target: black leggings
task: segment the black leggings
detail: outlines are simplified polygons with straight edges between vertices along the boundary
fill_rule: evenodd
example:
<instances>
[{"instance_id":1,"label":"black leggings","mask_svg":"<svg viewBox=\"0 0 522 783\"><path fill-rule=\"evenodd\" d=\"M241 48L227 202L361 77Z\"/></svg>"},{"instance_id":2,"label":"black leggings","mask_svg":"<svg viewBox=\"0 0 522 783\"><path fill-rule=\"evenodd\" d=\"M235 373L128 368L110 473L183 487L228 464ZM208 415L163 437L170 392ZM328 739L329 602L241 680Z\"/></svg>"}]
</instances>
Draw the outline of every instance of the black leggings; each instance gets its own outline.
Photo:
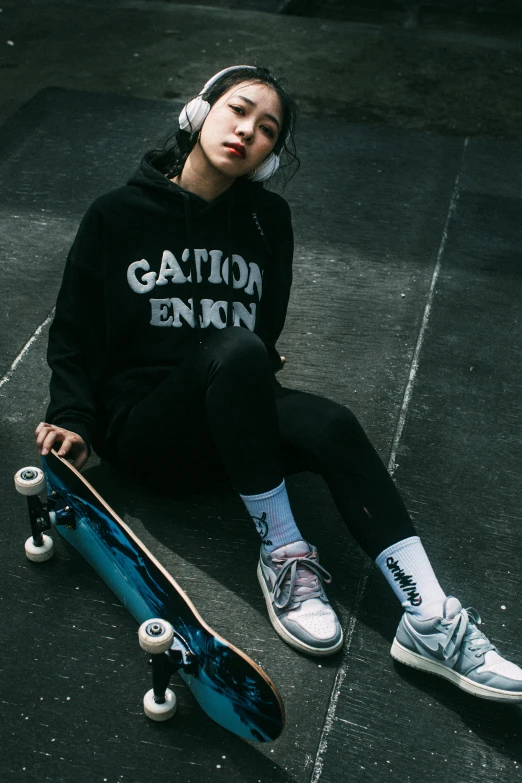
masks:
<instances>
[{"instance_id":1,"label":"black leggings","mask_svg":"<svg viewBox=\"0 0 522 783\"><path fill-rule=\"evenodd\" d=\"M325 480L340 513L355 539L373 559L388 546L416 533L407 511L388 472L352 412L342 405L316 395L282 387L274 377L265 346L257 336L244 328L233 327L207 333L191 358L175 368L163 382L133 408L124 424L117 441L117 461L127 470L146 483L154 483L155 477L167 474L173 486L192 490L206 486L213 481L228 478L241 494L259 494L278 486L286 475L306 471L320 474Z\"/></svg>"}]
</instances>

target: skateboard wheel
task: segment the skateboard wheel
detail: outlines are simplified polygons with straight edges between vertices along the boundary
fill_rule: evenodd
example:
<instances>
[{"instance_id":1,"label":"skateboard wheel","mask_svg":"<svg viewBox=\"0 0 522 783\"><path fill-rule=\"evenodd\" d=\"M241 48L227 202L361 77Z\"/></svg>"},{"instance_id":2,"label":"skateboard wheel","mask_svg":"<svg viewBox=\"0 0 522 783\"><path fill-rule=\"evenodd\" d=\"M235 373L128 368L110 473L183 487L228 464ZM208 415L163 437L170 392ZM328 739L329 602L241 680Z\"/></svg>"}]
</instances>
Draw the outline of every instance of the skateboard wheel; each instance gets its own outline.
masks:
<instances>
[{"instance_id":1,"label":"skateboard wheel","mask_svg":"<svg viewBox=\"0 0 522 783\"><path fill-rule=\"evenodd\" d=\"M21 469L16 473L14 478L16 490L21 494L27 496L35 495L44 490L46 485L44 473L40 468L29 466Z\"/></svg>"},{"instance_id":2,"label":"skateboard wheel","mask_svg":"<svg viewBox=\"0 0 522 783\"><path fill-rule=\"evenodd\" d=\"M54 544L53 539L49 536L42 534L43 541L43 545L37 547L35 544L32 536L28 538L25 544L25 552L28 559L34 562L42 562L51 558L54 553Z\"/></svg>"},{"instance_id":3,"label":"skateboard wheel","mask_svg":"<svg viewBox=\"0 0 522 783\"><path fill-rule=\"evenodd\" d=\"M163 653L170 649L174 638L174 633L171 623L158 618L154 618L143 623L140 627L138 632L140 647L149 653L156 654Z\"/></svg>"},{"instance_id":4,"label":"skateboard wheel","mask_svg":"<svg viewBox=\"0 0 522 783\"><path fill-rule=\"evenodd\" d=\"M172 690L167 688L165 692L165 702L160 704L155 701L153 689L149 690L144 696L143 703L145 713L149 719L156 721L165 721L172 717L175 714L177 705L176 702L176 697Z\"/></svg>"}]
</instances>

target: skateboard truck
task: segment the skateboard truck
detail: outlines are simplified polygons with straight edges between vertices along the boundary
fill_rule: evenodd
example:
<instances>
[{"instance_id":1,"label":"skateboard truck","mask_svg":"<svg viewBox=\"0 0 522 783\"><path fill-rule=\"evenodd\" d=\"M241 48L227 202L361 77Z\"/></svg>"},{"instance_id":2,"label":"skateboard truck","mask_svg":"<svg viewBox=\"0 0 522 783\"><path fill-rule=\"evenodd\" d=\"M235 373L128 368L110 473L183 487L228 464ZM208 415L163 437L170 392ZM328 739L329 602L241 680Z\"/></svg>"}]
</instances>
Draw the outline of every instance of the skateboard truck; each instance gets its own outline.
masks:
<instances>
[{"instance_id":1,"label":"skateboard truck","mask_svg":"<svg viewBox=\"0 0 522 783\"><path fill-rule=\"evenodd\" d=\"M197 659L193 652L189 648L188 644L178 632L174 631L174 639L171 647L167 652L167 657L170 663L173 672L183 669L184 673L195 673L197 666Z\"/></svg>"},{"instance_id":2,"label":"skateboard truck","mask_svg":"<svg viewBox=\"0 0 522 783\"><path fill-rule=\"evenodd\" d=\"M45 477L41 469L34 467L24 467L15 474L15 486L18 492L27 498L32 536L25 543L26 556L32 561L39 562L50 559L54 552L54 543L50 536L45 535L45 531L49 530L57 524L66 524L71 527L75 527L74 513L70 507L53 491L44 503L38 495L46 489Z\"/></svg>"},{"instance_id":3,"label":"skateboard truck","mask_svg":"<svg viewBox=\"0 0 522 783\"><path fill-rule=\"evenodd\" d=\"M175 631L170 623L158 618L143 622L138 631L140 647L151 654L153 688L146 693L143 702L146 715L154 721L164 721L171 717L176 711L176 696L168 687L172 674L181 669L186 673L195 673L197 669L197 659L182 635Z\"/></svg>"}]
</instances>

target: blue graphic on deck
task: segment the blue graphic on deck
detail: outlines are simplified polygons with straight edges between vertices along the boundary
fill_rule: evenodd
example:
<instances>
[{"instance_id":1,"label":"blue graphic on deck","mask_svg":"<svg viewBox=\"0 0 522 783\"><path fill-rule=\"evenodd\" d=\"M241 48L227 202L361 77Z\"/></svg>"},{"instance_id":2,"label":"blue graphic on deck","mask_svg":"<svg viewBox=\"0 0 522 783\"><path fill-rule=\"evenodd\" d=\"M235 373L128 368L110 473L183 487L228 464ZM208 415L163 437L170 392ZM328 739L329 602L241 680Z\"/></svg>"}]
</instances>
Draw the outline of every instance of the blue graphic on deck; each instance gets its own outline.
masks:
<instances>
[{"instance_id":1,"label":"blue graphic on deck","mask_svg":"<svg viewBox=\"0 0 522 783\"><path fill-rule=\"evenodd\" d=\"M70 528L63 524L57 525L57 530L93 567L139 624L156 616L168 620L187 643L197 662L196 673L178 672L187 684L202 707L209 716L236 734L249 740L268 741L280 735L282 718L280 708L269 685L260 676L254 680L252 666L223 642L213 636L194 616L182 598L177 594L160 568L141 553L139 547L106 512L101 504L91 503L72 492L54 471L50 469L49 460L43 459L49 490L56 492L74 511L76 529Z\"/></svg>"}]
</instances>

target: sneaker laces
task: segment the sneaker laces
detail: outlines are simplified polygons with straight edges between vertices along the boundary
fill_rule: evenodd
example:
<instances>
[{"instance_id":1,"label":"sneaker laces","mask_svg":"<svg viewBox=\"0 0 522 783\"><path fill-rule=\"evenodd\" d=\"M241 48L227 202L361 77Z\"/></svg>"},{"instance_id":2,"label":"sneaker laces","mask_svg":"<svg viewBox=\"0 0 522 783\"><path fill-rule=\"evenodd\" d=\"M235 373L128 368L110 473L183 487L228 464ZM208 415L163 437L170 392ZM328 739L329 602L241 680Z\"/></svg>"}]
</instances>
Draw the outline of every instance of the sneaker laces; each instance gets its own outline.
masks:
<instances>
[{"instance_id":1,"label":"sneaker laces","mask_svg":"<svg viewBox=\"0 0 522 783\"><path fill-rule=\"evenodd\" d=\"M474 608L463 609L453 618L449 620L442 620L441 624L449 629L446 640L443 646L443 652L445 660L457 655L460 651L463 640L467 645L468 650L475 653L476 657L481 657L488 651L497 649L481 631L476 626L482 622L480 616Z\"/></svg>"},{"instance_id":2,"label":"sneaker laces","mask_svg":"<svg viewBox=\"0 0 522 783\"><path fill-rule=\"evenodd\" d=\"M277 565L284 564L278 575L273 589L274 603L277 608L282 610L288 608L292 602L299 604L312 598L324 598L322 583L323 579L327 583L332 582L332 577L326 569L317 562L315 552L311 552L301 556L282 559L273 558L273 563ZM283 589L289 587L287 597L283 596ZM277 600L282 597L282 601Z\"/></svg>"}]
</instances>

